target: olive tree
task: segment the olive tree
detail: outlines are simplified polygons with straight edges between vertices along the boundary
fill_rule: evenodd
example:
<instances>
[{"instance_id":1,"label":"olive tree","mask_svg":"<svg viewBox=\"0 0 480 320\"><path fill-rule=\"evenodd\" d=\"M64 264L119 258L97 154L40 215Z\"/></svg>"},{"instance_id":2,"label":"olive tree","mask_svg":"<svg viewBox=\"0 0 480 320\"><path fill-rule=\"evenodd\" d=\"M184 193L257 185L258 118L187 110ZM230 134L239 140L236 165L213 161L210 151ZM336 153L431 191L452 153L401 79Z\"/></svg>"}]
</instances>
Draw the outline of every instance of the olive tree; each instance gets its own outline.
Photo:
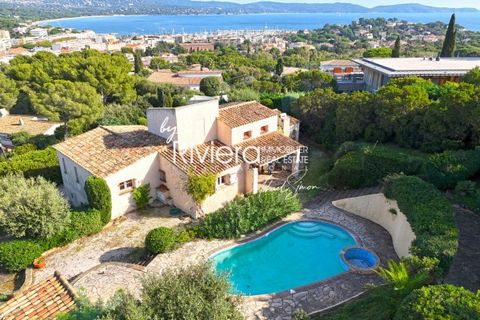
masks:
<instances>
[{"instance_id":1,"label":"olive tree","mask_svg":"<svg viewBox=\"0 0 480 320\"><path fill-rule=\"evenodd\" d=\"M0 178L0 228L9 235L18 238L26 237L41 238L47 238L60 231L70 222L70 217L69 204L61 195L54 184L41 177L27 178L19 174L10 174Z\"/></svg>"}]
</instances>

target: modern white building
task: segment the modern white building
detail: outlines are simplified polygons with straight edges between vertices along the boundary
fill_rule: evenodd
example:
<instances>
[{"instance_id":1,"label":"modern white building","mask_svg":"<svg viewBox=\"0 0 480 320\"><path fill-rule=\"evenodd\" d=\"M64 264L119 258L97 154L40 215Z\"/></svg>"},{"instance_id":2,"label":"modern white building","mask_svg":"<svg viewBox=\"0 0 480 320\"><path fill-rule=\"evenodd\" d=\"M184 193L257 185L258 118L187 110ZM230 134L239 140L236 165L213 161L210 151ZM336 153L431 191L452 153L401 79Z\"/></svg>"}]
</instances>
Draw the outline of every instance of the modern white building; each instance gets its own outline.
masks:
<instances>
[{"instance_id":1,"label":"modern white building","mask_svg":"<svg viewBox=\"0 0 480 320\"><path fill-rule=\"evenodd\" d=\"M415 76L429 79L438 84L442 84L448 81L455 82L459 82L463 76L476 67L480 67L480 57L471 57L467 58L373 58L353 59L353 61L360 65L365 75L366 90L371 91L376 91L382 86L388 83L390 79L404 77Z\"/></svg>"},{"instance_id":2,"label":"modern white building","mask_svg":"<svg viewBox=\"0 0 480 320\"><path fill-rule=\"evenodd\" d=\"M28 32L34 37L41 38L46 37L48 36L48 32L47 29L41 28L36 28L32 29Z\"/></svg>"}]
</instances>

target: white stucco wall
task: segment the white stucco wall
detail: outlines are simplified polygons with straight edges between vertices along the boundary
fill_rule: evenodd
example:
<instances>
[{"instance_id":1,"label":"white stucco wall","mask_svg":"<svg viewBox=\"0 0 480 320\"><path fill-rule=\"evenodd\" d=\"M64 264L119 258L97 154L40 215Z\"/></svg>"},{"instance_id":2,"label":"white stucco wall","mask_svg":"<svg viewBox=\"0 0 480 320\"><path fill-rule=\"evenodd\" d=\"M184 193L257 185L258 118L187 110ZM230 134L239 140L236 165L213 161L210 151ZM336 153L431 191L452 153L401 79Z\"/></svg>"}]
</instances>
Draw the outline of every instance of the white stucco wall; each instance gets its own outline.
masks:
<instances>
[{"instance_id":1,"label":"white stucco wall","mask_svg":"<svg viewBox=\"0 0 480 320\"><path fill-rule=\"evenodd\" d=\"M388 199L381 193L357 197L338 200L332 202L334 206L372 221L380 225L390 233L395 250L399 257L406 257L410 255L410 249L412 242L416 237L405 215L399 209L396 201ZM389 210L393 208L396 210L396 214L391 213Z\"/></svg>"},{"instance_id":2,"label":"white stucco wall","mask_svg":"<svg viewBox=\"0 0 480 320\"><path fill-rule=\"evenodd\" d=\"M65 197L69 200L74 207L76 207L84 205L88 205L88 199L84 187L86 179L92 174L88 171L74 162L69 158L57 150L57 157L59 160L63 183L63 189ZM76 167L78 178L78 183L75 174L75 169Z\"/></svg>"},{"instance_id":3,"label":"white stucco wall","mask_svg":"<svg viewBox=\"0 0 480 320\"><path fill-rule=\"evenodd\" d=\"M174 108L151 108L146 110L148 131L153 134L157 135L165 139L172 139L172 141L177 141L177 133L176 129L177 125L176 113Z\"/></svg>"},{"instance_id":4,"label":"white stucco wall","mask_svg":"<svg viewBox=\"0 0 480 320\"><path fill-rule=\"evenodd\" d=\"M135 179L135 186L138 186L149 183L151 188L151 197L155 198L155 189L160 186L159 157L158 153L156 152L147 156L127 167L105 178L106 181L111 191L112 197L112 219L116 218L130 211L134 210L136 206L132 195L132 191L120 191L119 185L120 183L131 179Z\"/></svg>"},{"instance_id":5,"label":"white stucco wall","mask_svg":"<svg viewBox=\"0 0 480 320\"><path fill-rule=\"evenodd\" d=\"M174 108L151 108L147 110L148 131L152 133L167 138L171 136L174 131L165 131L168 129L175 129L172 142L176 142L179 150L181 150L213 140L217 139L217 130L216 123L219 112L219 103L216 98L211 100L197 103L185 106Z\"/></svg>"},{"instance_id":6,"label":"white stucco wall","mask_svg":"<svg viewBox=\"0 0 480 320\"><path fill-rule=\"evenodd\" d=\"M244 133L247 131L252 131L251 139L256 138L265 133L261 133L261 127L267 125L268 125L268 133L273 132L278 130L278 116L273 116L268 118L258 121L250 123L249 124L234 128L231 129L231 141L230 145L238 144L244 141Z\"/></svg>"}]
</instances>

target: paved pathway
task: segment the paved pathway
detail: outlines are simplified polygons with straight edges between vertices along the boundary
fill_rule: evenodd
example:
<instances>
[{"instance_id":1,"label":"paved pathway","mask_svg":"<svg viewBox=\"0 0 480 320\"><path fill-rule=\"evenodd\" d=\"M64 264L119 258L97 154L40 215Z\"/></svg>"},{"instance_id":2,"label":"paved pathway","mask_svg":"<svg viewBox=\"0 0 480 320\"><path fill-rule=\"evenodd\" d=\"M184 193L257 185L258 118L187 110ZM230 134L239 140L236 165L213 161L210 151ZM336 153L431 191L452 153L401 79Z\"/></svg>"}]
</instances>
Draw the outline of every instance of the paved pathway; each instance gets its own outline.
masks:
<instances>
[{"instance_id":1,"label":"paved pathway","mask_svg":"<svg viewBox=\"0 0 480 320\"><path fill-rule=\"evenodd\" d=\"M59 248L46 255L46 268L41 270L35 270L34 275L34 283L38 282L46 278L54 273L54 271L60 271L68 280L104 262L117 261L134 260L136 255L142 255L145 236L150 230L159 226L173 227L183 222L180 219L169 216L167 207L161 208L152 208L145 216L134 212L130 213L119 219L99 233L86 238L80 239L62 248Z\"/></svg>"},{"instance_id":2,"label":"paved pathway","mask_svg":"<svg viewBox=\"0 0 480 320\"><path fill-rule=\"evenodd\" d=\"M480 215L465 209L455 206L456 215L455 216L456 222L459 229L459 245L458 250L445 281L453 285L462 286L475 292L480 289Z\"/></svg>"}]
</instances>

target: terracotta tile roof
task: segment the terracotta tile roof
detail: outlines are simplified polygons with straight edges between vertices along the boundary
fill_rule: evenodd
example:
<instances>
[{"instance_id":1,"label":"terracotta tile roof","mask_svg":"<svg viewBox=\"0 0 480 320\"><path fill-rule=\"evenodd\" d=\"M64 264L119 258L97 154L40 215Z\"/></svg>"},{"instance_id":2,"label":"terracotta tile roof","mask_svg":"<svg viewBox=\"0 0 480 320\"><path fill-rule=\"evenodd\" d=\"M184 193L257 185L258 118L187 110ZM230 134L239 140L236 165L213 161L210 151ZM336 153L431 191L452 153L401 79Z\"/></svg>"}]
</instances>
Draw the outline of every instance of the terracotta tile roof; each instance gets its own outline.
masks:
<instances>
[{"instance_id":1,"label":"terracotta tile roof","mask_svg":"<svg viewBox=\"0 0 480 320\"><path fill-rule=\"evenodd\" d=\"M0 118L0 133L11 134L23 131L27 132L32 135L43 134L53 127L60 124L44 120L40 120L43 118L30 115L14 115L10 114ZM21 119L23 121L23 125L19 125Z\"/></svg>"},{"instance_id":2,"label":"terracotta tile roof","mask_svg":"<svg viewBox=\"0 0 480 320\"><path fill-rule=\"evenodd\" d=\"M205 70L186 70L180 71L179 70L178 75L181 76L184 74L188 75L191 74L200 74L208 76L209 75L221 75L222 73L222 71L218 70L207 70L203 69Z\"/></svg>"},{"instance_id":3,"label":"terracotta tile roof","mask_svg":"<svg viewBox=\"0 0 480 320\"><path fill-rule=\"evenodd\" d=\"M185 173L188 174L193 171L196 174L212 173L216 174L242 164L242 160L237 156L235 156L234 150L216 140L182 151L183 152L175 151L170 147L162 151L161 155ZM223 157L222 154L228 153L227 149L232 151L232 156L227 156ZM220 150L218 154L216 152Z\"/></svg>"},{"instance_id":4,"label":"terracotta tile roof","mask_svg":"<svg viewBox=\"0 0 480 320\"><path fill-rule=\"evenodd\" d=\"M91 173L100 177L106 177L118 171L155 152L158 152L165 148L166 144L164 139L147 131L147 127L143 126L134 125L132 126L102 126L75 137L70 138L65 141L54 146L54 148L78 164Z\"/></svg>"},{"instance_id":5,"label":"terracotta tile roof","mask_svg":"<svg viewBox=\"0 0 480 320\"><path fill-rule=\"evenodd\" d=\"M220 106L218 119L224 123L231 128L242 126L247 124L275 116L277 116L277 112L263 105L256 101L251 101L247 102L240 102L228 103Z\"/></svg>"},{"instance_id":6,"label":"terracotta tile roof","mask_svg":"<svg viewBox=\"0 0 480 320\"><path fill-rule=\"evenodd\" d=\"M350 60L329 60L327 61L320 62L321 66L337 66L354 67L358 67L358 64Z\"/></svg>"},{"instance_id":7,"label":"terracotta tile roof","mask_svg":"<svg viewBox=\"0 0 480 320\"><path fill-rule=\"evenodd\" d=\"M303 145L296 141L278 132L272 132L253 139L248 140L239 144L235 145L235 147L246 151L241 153L245 156L245 160L249 163L266 164L272 162L288 155L303 147Z\"/></svg>"},{"instance_id":8,"label":"terracotta tile roof","mask_svg":"<svg viewBox=\"0 0 480 320\"><path fill-rule=\"evenodd\" d=\"M5 320L40 319L54 319L57 314L66 313L73 309L75 305L75 300L77 296L74 290L61 274L55 271L55 274L43 281L37 284L27 288L18 293L11 299L2 305L0 305L0 319Z\"/></svg>"},{"instance_id":9,"label":"terracotta tile roof","mask_svg":"<svg viewBox=\"0 0 480 320\"><path fill-rule=\"evenodd\" d=\"M176 74L169 71L159 71L157 72L153 72L148 78L149 81L156 83L168 83L181 86L198 86L203 78L199 77L180 77Z\"/></svg>"}]
</instances>

